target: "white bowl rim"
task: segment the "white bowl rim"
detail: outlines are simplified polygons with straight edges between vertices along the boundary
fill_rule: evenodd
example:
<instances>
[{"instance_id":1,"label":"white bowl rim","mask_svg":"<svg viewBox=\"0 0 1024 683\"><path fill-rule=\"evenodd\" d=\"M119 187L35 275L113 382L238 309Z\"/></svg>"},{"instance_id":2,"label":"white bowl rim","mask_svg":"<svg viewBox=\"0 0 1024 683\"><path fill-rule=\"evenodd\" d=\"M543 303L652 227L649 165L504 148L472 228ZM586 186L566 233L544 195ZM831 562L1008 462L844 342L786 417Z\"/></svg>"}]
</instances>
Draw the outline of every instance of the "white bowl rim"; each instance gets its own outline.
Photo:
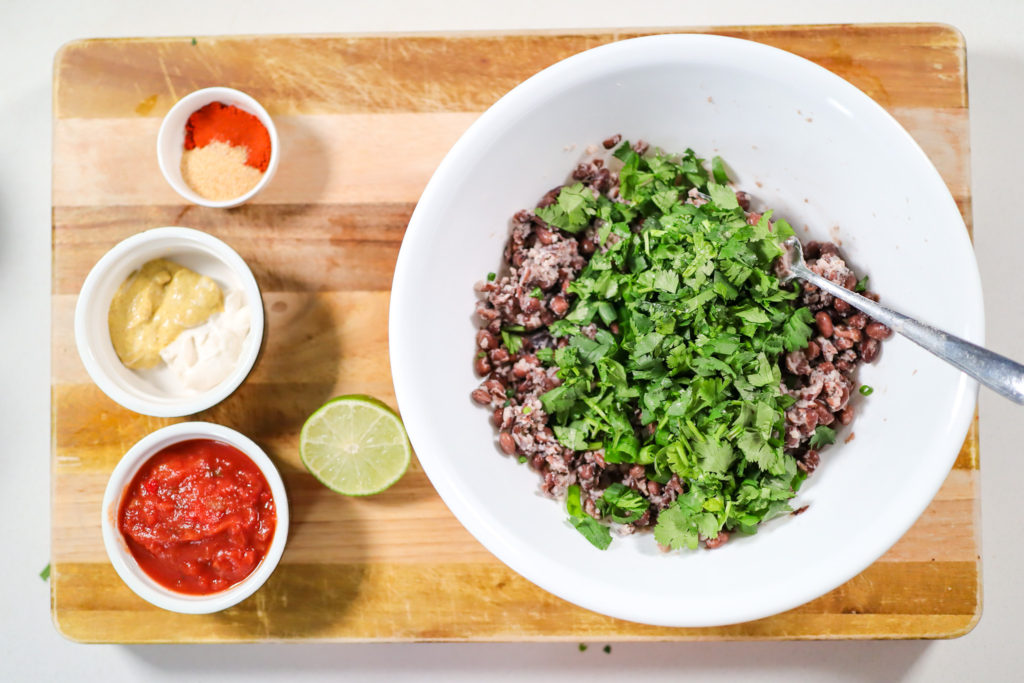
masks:
<instances>
[{"instance_id":1,"label":"white bowl rim","mask_svg":"<svg viewBox=\"0 0 1024 683\"><path fill-rule=\"evenodd\" d=\"M150 433L131 447L116 465L108 481L101 508L101 526L105 550L115 570L128 587L143 599L160 608L184 614L205 614L220 611L241 602L260 588L274 571L284 551L289 531L289 503L280 473L265 452L251 439L231 428L209 422L194 421L173 424ZM116 523L124 491L142 465L160 450L180 441L206 438L227 443L241 451L256 464L266 479L274 498L276 517L274 536L264 558L252 573L226 590L206 595L194 595L176 592L161 586L147 576L126 547Z\"/></svg>"},{"instance_id":2,"label":"white bowl rim","mask_svg":"<svg viewBox=\"0 0 1024 683\"><path fill-rule=\"evenodd\" d=\"M190 202L209 208L231 208L244 204L264 189L276 172L280 158L280 150L278 134L275 123L266 110L256 99L244 92L230 87L215 86L205 88L189 93L178 100L164 116L158 133L156 145L158 164L166 181L179 195ZM199 195L183 181L180 186L171 179L180 176L180 169L174 169L170 159L164 153L164 141L167 136L172 134L171 123L180 110L192 107L197 108L221 99L236 99L243 103L243 109L257 117L267 130L271 140L271 153L267 168L256 185L244 194L237 197L223 200L210 200ZM203 101L203 105L197 105L198 101Z\"/></svg>"},{"instance_id":3,"label":"white bowl rim","mask_svg":"<svg viewBox=\"0 0 1024 683\"><path fill-rule=\"evenodd\" d=\"M183 227L157 227L137 233L121 241L103 255L90 271L82 285L76 304L74 324L76 347L89 376L108 397L124 407L138 413L158 417L179 417L200 412L218 404L234 392L246 378L254 365L261 349L264 330L264 313L261 293L252 271L238 253L222 240L202 231ZM239 359L233 372L220 383L207 391L167 404L156 404L125 390L109 377L95 357L87 331L90 303L104 273L141 246L155 241L177 239L191 242L212 252L236 275L250 308L251 318L249 334L254 335L253 342Z\"/></svg>"},{"instance_id":4,"label":"white bowl rim","mask_svg":"<svg viewBox=\"0 0 1024 683\"><path fill-rule=\"evenodd\" d=\"M443 458L416 444L424 421L414 408L415 396L406 371L419 360L412 348L394 341L416 337L405 325L406 293L417 286L406 274L409 263L430 235L429 215L438 212L442 201L436 190L457 176L459 164L477 144L526 107L521 100L564 85L566 74L612 55L619 57L649 48L686 48L722 59L753 53L829 82L858 112L898 131L911 154L916 155L928 174L945 189L938 200L945 203L963 225L957 206L937 170L911 135L878 103L844 79L805 58L777 48L752 41L716 35L675 33L634 38L595 47L562 60L519 84L475 120L446 155L425 188L409 222L395 267L389 317L390 361L397 402L422 467L443 500L462 525L495 556L526 579L561 598L598 613L644 624L675 627L704 627L725 625L763 618L797 607L838 587L866 569L904 535L925 510L945 480L960 448L959 441L944 454L948 467L930 469L928 478L916 487L917 495L904 504L905 515L891 524L888 534L874 537L840 557L843 570L809 577L801 589L789 593L767 592L759 605L746 605L728 600L712 613L679 615L669 603L658 609L640 610L599 598L601 585L575 574L572 581L560 580L560 567L530 547L502 534L482 512L469 505L452 479ZM964 275L976 293L967 338L978 344L984 344L984 317L980 277L966 227L951 238L967 256L970 265ZM963 439L973 418L978 384L962 374L955 391L957 409L950 422Z\"/></svg>"}]
</instances>

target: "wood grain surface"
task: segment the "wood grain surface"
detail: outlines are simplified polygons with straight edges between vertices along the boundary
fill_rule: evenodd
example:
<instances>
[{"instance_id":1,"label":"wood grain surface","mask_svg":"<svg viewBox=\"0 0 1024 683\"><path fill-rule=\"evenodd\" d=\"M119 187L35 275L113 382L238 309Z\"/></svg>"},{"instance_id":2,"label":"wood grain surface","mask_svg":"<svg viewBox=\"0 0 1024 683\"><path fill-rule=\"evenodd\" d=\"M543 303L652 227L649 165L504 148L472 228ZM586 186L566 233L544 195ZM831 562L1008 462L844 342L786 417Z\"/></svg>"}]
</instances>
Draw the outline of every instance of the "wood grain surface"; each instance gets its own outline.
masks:
<instances>
[{"instance_id":1,"label":"wood grain surface","mask_svg":"<svg viewBox=\"0 0 1024 683\"><path fill-rule=\"evenodd\" d=\"M408 218L433 169L467 125L507 90L542 68L583 49L650 31L616 32L87 40L66 45L56 57L54 81L52 423L52 611L57 628L70 639L98 642L212 642L266 640L673 640L951 637L964 634L978 621L981 609L977 425L972 426L955 467L931 505L905 537L868 570L825 596L778 616L720 628L670 629L615 620L575 607L539 589L506 568L472 538L447 510L416 462L392 490L364 500L337 496L316 483L297 461L298 432L306 416L327 398L342 393L370 393L394 405L387 350L387 314L392 271ZM121 582L106 559L99 530L99 507L106 480L120 456L138 439L173 420L145 417L119 407L92 385L74 349L72 310L87 271L114 243L145 228L178 224L211 232L234 247L250 265L264 295L268 326L263 352L245 384L223 403L194 417L235 427L261 444L282 471L293 512L288 548L276 573L252 598L218 615L188 616L161 611L138 598ZM758 40L805 56L849 80L889 110L910 131L940 170L970 227L968 116L964 43L956 29L937 25L844 25L686 29ZM153 151L161 117L181 95L211 85L235 86L258 98L278 123L284 156L277 177L255 202L229 211L186 205L162 180ZM359 164L367 156L386 163Z\"/></svg>"}]
</instances>

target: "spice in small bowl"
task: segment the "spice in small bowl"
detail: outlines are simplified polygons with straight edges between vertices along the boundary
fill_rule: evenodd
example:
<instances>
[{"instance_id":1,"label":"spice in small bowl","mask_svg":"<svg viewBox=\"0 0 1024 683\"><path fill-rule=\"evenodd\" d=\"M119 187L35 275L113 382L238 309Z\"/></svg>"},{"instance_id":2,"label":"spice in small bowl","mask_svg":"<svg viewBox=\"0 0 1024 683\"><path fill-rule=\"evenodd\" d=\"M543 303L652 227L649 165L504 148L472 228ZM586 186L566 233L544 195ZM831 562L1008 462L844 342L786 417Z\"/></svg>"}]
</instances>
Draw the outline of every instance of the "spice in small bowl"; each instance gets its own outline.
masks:
<instances>
[{"instance_id":1,"label":"spice in small bowl","mask_svg":"<svg viewBox=\"0 0 1024 683\"><path fill-rule=\"evenodd\" d=\"M196 91L179 100L164 118L158 138L157 148L160 167L169 184L186 199L200 205L219 208L236 206L249 200L267 184L275 171L279 155L276 129L268 114L259 103L245 93L229 88L216 87Z\"/></svg>"},{"instance_id":2,"label":"spice in small bowl","mask_svg":"<svg viewBox=\"0 0 1024 683\"><path fill-rule=\"evenodd\" d=\"M192 113L187 121L181 167L183 179L195 191L204 198L215 201L230 200L245 194L257 185L266 171L271 157L271 144L269 132L257 117L233 105L227 105L221 102L211 102Z\"/></svg>"}]
</instances>

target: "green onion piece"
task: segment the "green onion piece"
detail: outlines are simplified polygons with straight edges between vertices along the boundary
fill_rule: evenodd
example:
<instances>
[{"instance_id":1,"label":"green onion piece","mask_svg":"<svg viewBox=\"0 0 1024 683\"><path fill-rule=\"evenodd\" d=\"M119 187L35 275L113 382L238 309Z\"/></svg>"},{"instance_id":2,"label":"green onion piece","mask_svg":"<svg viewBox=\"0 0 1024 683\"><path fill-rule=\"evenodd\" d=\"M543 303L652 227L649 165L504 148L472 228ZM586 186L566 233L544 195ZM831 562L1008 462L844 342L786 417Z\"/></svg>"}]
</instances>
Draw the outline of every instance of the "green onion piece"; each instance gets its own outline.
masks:
<instances>
[{"instance_id":1,"label":"green onion piece","mask_svg":"<svg viewBox=\"0 0 1024 683\"><path fill-rule=\"evenodd\" d=\"M874 390L871 386L867 385L860 385L859 392L861 395L868 396L872 394Z\"/></svg>"},{"instance_id":2,"label":"green onion piece","mask_svg":"<svg viewBox=\"0 0 1024 683\"><path fill-rule=\"evenodd\" d=\"M495 280L496 278L496 273L490 271L487 275L487 280L490 282Z\"/></svg>"}]
</instances>

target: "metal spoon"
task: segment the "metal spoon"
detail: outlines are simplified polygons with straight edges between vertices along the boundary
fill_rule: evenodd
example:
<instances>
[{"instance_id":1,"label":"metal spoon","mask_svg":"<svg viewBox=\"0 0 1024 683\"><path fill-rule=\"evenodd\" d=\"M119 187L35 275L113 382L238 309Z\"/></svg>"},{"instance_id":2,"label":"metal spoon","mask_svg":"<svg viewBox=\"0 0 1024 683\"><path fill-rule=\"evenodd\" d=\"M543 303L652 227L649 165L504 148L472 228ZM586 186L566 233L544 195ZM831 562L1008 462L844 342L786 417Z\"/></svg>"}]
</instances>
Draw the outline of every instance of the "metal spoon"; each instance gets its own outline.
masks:
<instances>
[{"instance_id":1,"label":"metal spoon","mask_svg":"<svg viewBox=\"0 0 1024 683\"><path fill-rule=\"evenodd\" d=\"M782 281L787 282L797 277L807 281L841 299L947 362L953 365L1001 395L1019 404L1024 404L1024 366L972 343L894 311L855 293L811 271L805 264L802 245L796 237L791 237L784 241L788 256L784 265Z\"/></svg>"}]
</instances>

